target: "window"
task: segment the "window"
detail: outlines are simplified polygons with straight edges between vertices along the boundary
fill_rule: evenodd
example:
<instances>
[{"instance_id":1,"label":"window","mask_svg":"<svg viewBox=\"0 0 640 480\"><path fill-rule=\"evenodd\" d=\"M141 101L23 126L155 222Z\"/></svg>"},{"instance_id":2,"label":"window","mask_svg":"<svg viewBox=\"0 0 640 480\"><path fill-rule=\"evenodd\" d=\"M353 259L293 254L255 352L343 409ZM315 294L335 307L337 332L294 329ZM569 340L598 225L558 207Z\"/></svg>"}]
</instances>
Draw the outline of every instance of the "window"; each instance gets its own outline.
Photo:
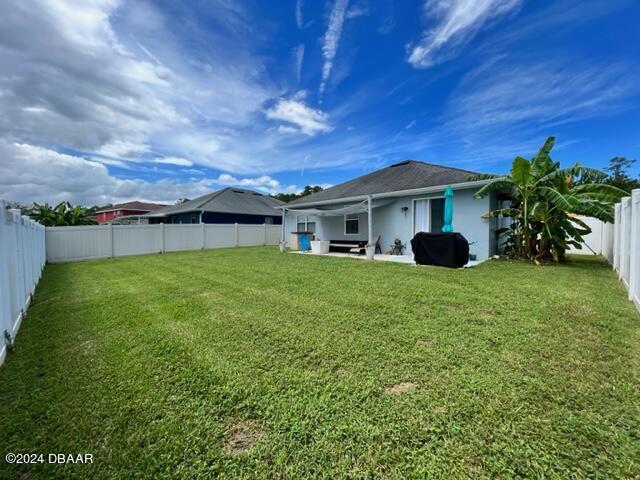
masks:
<instances>
[{"instance_id":1,"label":"window","mask_svg":"<svg viewBox=\"0 0 640 480\"><path fill-rule=\"evenodd\" d=\"M345 235L357 235L359 232L359 220L357 216L345 216Z\"/></svg>"},{"instance_id":2,"label":"window","mask_svg":"<svg viewBox=\"0 0 640 480\"><path fill-rule=\"evenodd\" d=\"M198 215L196 214L192 214L190 219L190 223L195 224L199 223L198 219Z\"/></svg>"},{"instance_id":3,"label":"window","mask_svg":"<svg viewBox=\"0 0 640 480\"><path fill-rule=\"evenodd\" d=\"M430 199L430 232L441 232L444 224L444 198L438 198L436 199Z\"/></svg>"},{"instance_id":4,"label":"window","mask_svg":"<svg viewBox=\"0 0 640 480\"><path fill-rule=\"evenodd\" d=\"M265 217L264 222L265 224L272 225L273 223L273 217Z\"/></svg>"},{"instance_id":5,"label":"window","mask_svg":"<svg viewBox=\"0 0 640 480\"><path fill-rule=\"evenodd\" d=\"M316 233L316 222L311 220L316 218L312 216L297 216L297 232L303 232Z\"/></svg>"},{"instance_id":6,"label":"window","mask_svg":"<svg viewBox=\"0 0 640 480\"><path fill-rule=\"evenodd\" d=\"M424 199L416 200L414 204L414 229L415 233L422 232L441 232L444 224L444 198L434 198L430 199Z\"/></svg>"}]
</instances>

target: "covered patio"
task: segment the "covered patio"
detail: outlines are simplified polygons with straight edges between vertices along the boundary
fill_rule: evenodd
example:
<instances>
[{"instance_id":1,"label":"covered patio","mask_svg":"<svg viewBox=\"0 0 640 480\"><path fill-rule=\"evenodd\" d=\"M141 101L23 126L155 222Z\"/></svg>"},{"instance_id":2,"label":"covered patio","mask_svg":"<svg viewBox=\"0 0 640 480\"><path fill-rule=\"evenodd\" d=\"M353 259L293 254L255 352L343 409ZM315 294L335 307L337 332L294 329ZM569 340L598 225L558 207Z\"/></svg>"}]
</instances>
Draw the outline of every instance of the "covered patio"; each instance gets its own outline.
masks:
<instances>
[{"instance_id":1,"label":"covered patio","mask_svg":"<svg viewBox=\"0 0 640 480\"><path fill-rule=\"evenodd\" d=\"M368 195L366 200L362 201L344 204L344 201L336 205L327 205L312 207L300 208L282 208L283 215L282 228L282 240L287 241L286 231L287 217L289 215L303 216L305 218L304 227L304 232L315 233L315 231L309 232L308 223L308 219L311 217L321 222L331 217L336 219L341 217L345 218L345 228L344 235L353 235L353 242L360 241L359 232L356 226L356 233L348 233L346 224L348 216L357 216L362 214L366 214L366 224L367 230L366 244L370 246L376 246L376 239L373 228L373 210L391 204L394 199L380 199L374 201L372 195ZM334 240L327 235L327 238L322 238L319 240ZM296 222L296 228L300 223Z\"/></svg>"}]
</instances>

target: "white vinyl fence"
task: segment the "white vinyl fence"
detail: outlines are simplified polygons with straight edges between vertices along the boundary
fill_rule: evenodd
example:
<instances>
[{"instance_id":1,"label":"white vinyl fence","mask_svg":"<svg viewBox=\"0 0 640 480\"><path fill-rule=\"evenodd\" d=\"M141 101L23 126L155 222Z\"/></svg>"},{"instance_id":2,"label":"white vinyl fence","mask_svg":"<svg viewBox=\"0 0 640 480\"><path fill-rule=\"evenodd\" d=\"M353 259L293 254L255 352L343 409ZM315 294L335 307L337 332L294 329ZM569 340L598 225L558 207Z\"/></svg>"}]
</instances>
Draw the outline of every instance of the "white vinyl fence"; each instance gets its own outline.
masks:
<instances>
[{"instance_id":1,"label":"white vinyl fence","mask_svg":"<svg viewBox=\"0 0 640 480\"><path fill-rule=\"evenodd\" d=\"M640 310L640 188L632 191L632 196L623 198L615 207L615 224L604 224L602 254L612 266L629 292L629 299L635 303L636 307Z\"/></svg>"},{"instance_id":2,"label":"white vinyl fence","mask_svg":"<svg viewBox=\"0 0 640 480\"><path fill-rule=\"evenodd\" d=\"M4 202L0 200L0 325L2 337L0 341L0 366L4 361L7 351L7 346L13 342L40 278L46 260L45 249L45 230L43 226L28 218L21 215L19 210L7 210Z\"/></svg>"},{"instance_id":3,"label":"white vinyl fence","mask_svg":"<svg viewBox=\"0 0 640 480\"><path fill-rule=\"evenodd\" d=\"M211 224L159 224L155 225L100 225L65 227L46 227L46 243L47 261L52 263L79 260L94 259L189 250L268 245L277 245L280 239L281 225Z\"/></svg>"}]
</instances>

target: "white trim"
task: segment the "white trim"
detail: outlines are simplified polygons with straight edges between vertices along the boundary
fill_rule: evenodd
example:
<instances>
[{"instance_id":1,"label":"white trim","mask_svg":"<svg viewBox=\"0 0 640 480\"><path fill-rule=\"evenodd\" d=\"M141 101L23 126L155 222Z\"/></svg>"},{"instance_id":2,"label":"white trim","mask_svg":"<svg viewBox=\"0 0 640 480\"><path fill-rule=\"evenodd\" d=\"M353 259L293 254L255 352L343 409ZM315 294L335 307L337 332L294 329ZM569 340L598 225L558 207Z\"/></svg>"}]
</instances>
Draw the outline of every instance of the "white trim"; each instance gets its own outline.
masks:
<instances>
[{"instance_id":1,"label":"white trim","mask_svg":"<svg viewBox=\"0 0 640 480\"><path fill-rule=\"evenodd\" d=\"M359 230L359 225L360 219L358 215L359 214L345 214L343 217L344 235L347 236L355 236L360 235ZM347 220L356 220L358 223L358 231L355 233L347 233L346 230L346 224Z\"/></svg>"}]
</instances>

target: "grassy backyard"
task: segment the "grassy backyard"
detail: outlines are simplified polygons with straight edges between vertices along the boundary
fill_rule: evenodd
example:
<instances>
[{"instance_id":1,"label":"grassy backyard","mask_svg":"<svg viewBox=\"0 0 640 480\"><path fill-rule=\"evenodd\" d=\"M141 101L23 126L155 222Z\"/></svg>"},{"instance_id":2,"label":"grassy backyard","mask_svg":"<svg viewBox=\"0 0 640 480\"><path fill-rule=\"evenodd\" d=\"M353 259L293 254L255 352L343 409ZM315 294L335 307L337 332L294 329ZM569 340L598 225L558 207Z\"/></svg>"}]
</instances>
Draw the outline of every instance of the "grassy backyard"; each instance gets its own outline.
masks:
<instances>
[{"instance_id":1,"label":"grassy backyard","mask_svg":"<svg viewBox=\"0 0 640 480\"><path fill-rule=\"evenodd\" d=\"M466 271L415 267L387 263L279 254L274 247L202 251L47 266L33 305L19 335L16 350L0 370L0 450L4 453L93 453L93 465L0 465L0 478L144 478L173 477L384 478L471 477L637 478L640 474L640 318L611 270L597 258L574 258L569 264L540 268L517 262L494 261Z\"/></svg>"}]
</instances>

